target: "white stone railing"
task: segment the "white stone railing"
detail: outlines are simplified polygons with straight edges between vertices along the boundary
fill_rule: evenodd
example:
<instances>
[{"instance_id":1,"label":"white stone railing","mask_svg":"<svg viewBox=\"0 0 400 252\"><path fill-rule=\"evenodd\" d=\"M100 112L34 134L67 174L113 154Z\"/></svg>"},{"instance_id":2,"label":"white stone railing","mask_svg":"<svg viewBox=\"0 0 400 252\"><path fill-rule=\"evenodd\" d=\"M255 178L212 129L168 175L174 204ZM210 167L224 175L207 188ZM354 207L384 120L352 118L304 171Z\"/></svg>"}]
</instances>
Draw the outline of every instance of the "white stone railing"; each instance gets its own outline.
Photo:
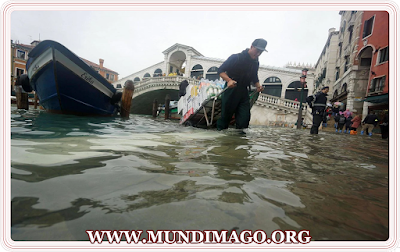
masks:
<instances>
[{"instance_id":1,"label":"white stone railing","mask_svg":"<svg viewBox=\"0 0 400 252\"><path fill-rule=\"evenodd\" d=\"M179 90L179 85L183 80L187 80L189 84L195 85L199 85L199 81L192 78L190 78L179 76L162 76L158 77L150 77L143 80L139 82L134 82L135 90L133 94L133 98L143 93L144 92L152 91L160 89L166 89L164 88Z\"/></svg>"},{"instance_id":2,"label":"white stone railing","mask_svg":"<svg viewBox=\"0 0 400 252\"><path fill-rule=\"evenodd\" d=\"M151 83L163 83L167 82L176 83L178 86L183 80L187 80L189 84L195 85L199 85L199 80L196 80L196 79L179 76L161 76L159 77L150 77L143 80L139 82L135 82L135 88L139 88L139 87L147 85Z\"/></svg>"},{"instance_id":3,"label":"white stone railing","mask_svg":"<svg viewBox=\"0 0 400 252\"><path fill-rule=\"evenodd\" d=\"M282 108L285 108L293 112L295 112L299 110L300 102L287 99L282 99L282 98L266 94L260 94L259 98L258 98L257 102L263 104L270 104L278 106ZM307 103L303 103L302 109L303 111L307 110L308 105Z\"/></svg>"}]
</instances>

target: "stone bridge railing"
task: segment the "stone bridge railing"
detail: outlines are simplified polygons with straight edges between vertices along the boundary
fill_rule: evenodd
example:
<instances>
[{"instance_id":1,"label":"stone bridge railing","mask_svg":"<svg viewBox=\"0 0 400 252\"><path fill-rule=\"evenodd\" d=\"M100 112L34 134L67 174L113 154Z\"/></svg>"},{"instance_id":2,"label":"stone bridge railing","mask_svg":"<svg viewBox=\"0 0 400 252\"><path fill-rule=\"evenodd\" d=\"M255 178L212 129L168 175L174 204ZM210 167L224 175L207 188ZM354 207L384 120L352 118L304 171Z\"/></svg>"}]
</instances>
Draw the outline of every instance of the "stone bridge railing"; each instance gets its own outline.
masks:
<instances>
[{"instance_id":1,"label":"stone bridge railing","mask_svg":"<svg viewBox=\"0 0 400 252\"><path fill-rule=\"evenodd\" d=\"M260 95L255 105L256 105L267 108L268 109L273 109L282 111L288 114L293 114L297 115L299 111L300 102L287 99L282 99L282 98L266 94L260 94ZM305 123L310 124L312 123L312 120L311 109L309 108L307 103L303 103L302 110L303 117L305 118Z\"/></svg>"},{"instance_id":2,"label":"stone bridge railing","mask_svg":"<svg viewBox=\"0 0 400 252\"><path fill-rule=\"evenodd\" d=\"M142 94L146 92L163 89L170 89L179 90L179 85L183 80L187 80L189 84L195 85L199 85L199 81L192 78L190 78L179 76L163 76L159 77L155 77L147 78L141 81L134 84L135 86L135 90L133 96L133 98Z\"/></svg>"},{"instance_id":3,"label":"stone bridge railing","mask_svg":"<svg viewBox=\"0 0 400 252\"><path fill-rule=\"evenodd\" d=\"M282 98L266 94L260 94L260 95L256 103L257 105L262 106L270 106L268 107L274 106L276 109L285 110L288 112L294 113L298 113L300 104L300 102L287 99L282 99ZM303 113L307 110L309 104L305 103L304 102L302 107Z\"/></svg>"}]
</instances>

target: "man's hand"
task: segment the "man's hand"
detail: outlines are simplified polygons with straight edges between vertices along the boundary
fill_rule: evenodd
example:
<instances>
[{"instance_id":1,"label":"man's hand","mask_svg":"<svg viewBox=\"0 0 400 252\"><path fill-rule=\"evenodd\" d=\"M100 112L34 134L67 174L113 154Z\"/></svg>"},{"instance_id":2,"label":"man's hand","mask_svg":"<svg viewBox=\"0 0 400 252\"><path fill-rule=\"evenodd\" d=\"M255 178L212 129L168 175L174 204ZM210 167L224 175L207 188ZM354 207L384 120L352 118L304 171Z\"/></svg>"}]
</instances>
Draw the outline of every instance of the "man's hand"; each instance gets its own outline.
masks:
<instances>
[{"instance_id":1,"label":"man's hand","mask_svg":"<svg viewBox=\"0 0 400 252\"><path fill-rule=\"evenodd\" d=\"M257 92L261 92L265 89L264 88L263 86L259 84L260 85L256 85L257 91Z\"/></svg>"},{"instance_id":2,"label":"man's hand","mask_svg":"<svg viewBox=\"0 0 400 252\"><path fill-rule=\"evenodd\" d=\"M228 89L229 88L232 88L236 86L237 82L231 79L230 79L227 84Z\"/></svg>"}]
</instances>

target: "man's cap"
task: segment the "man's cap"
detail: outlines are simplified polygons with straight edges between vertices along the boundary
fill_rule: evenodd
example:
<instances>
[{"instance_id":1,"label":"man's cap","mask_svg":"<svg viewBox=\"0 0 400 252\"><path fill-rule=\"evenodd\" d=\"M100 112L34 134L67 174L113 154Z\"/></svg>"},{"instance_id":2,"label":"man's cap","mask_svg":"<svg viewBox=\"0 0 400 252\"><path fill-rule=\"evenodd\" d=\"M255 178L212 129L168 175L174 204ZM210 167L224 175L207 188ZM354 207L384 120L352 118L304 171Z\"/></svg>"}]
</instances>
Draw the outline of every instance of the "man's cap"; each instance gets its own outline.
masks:
<instances>
[{"instance_id":1,"label":"man's cap","mask_svg":"<svg viewBox=\"0 0 400 252\"><path fill-rule=\"evenodd\" d=\"M326 86L321 89L321 90L328 89L329 89L329 86Z\"/></svg>"},{"instance_id":2,"label":"man's cap","mask_svg":"<svg viewBox=\"0 0 400 252\"><path fill-rule=\"evenodd\" d=\"M253 43L252 42L252 46L253 46L258 49L262 51L264 51L268 52L265 48L267 45L267 41L261 38L259 39L255 39Z\"/></svg>"}]
</instances>

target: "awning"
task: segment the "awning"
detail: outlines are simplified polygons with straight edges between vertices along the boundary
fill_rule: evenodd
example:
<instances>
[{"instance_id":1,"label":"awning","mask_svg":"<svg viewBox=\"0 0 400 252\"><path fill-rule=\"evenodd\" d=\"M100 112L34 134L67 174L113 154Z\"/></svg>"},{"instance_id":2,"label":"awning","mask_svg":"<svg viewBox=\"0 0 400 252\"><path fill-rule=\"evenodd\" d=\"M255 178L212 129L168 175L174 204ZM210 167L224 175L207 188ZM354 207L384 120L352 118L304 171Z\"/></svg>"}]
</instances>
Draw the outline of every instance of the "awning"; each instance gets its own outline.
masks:
<instances>
[{"instance_id":1,"label":"awning","mask_svg":"<svg viewBox=\"0 0 400 252\"><path fill-rule=\"evenodd\" d=\"M389 95L387 94L382 94L384 95L372 96L366 97L363 101L374 103L388 103L389 101Z\"/></svg>"}]
</instances>

